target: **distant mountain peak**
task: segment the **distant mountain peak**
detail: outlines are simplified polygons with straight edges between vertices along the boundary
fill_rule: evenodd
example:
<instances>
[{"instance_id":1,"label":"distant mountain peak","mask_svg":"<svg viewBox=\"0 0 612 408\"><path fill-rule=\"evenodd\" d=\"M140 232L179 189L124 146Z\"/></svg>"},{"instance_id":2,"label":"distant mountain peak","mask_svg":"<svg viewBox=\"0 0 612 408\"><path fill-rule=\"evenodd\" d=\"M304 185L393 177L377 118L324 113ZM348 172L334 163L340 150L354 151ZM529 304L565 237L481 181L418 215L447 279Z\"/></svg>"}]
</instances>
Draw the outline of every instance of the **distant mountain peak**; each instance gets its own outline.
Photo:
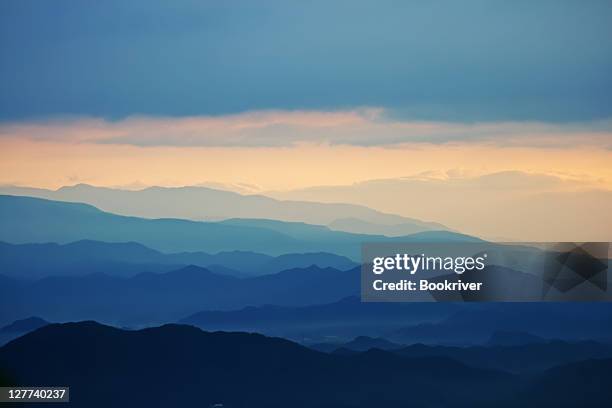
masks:
<instances>
[{"instance_id":1,"label":"distant mountain peak","mask_svg":"<svg viewBox=\"0 0 612 408\"><path fill-rule=\"evenodd\" d=\"M50 324L49 322L39 317L34 316L28 318L17 320L6 326L0 328L0 333L23 333L31 331Z\"/></svg>"}]
</instances>

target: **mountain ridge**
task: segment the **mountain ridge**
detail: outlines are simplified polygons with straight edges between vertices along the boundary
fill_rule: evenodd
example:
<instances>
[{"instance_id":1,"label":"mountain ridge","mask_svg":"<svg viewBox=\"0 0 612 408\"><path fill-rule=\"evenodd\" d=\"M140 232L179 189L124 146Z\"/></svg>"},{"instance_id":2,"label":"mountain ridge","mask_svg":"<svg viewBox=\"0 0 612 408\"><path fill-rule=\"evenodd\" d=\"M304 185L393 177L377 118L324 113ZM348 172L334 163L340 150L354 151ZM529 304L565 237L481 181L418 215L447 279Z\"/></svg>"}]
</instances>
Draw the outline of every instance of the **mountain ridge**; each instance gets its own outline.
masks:
<instances>
[{"instance_id":1,"label":"mountain ridge","mask_svg":"<svg viewBox=\"0 0 612 408\"><path fill-rule=\"evenodd\" d=\"M327 227L296 223L288 223L272 220L236 220L221 222L202 222L171 218L151 219L123 216L105 212L87 204L62 202L31 197L0 195L0 240L12 243L54 242L64 243L86 239L111 242L135 241L153 249L164 252L186 252L195 251L218 252L230 250L239 250L265 253L269 255L310 252L330 252L356 259L360 256L360 245L364 242L407 242L473 240L479 239L461 234L443 231L430 231L392 238L379 235L355 234L331 230Z\"/></svg>"},{"instance_id":2,"label":"mountain ridge","mask_svg":"<svg viewBox=\"0 0 612 408\"><path fill-rule=\"evenodd\" d=\"M5 282L0 287L0 322L8 322L25 316L38 315L53 321L70 321L90 318L120 326L136 326L175 321L203 309L224 309L271 303L283 305L298 305L323 303L359 293L359 268L343 271L332 268L320 268L316 266L289 269L275 274L256 277L242 278L218 274L207 269L192 265L168 272L162 273L144 272L131 277L119 277L101 273L80 276L48 277L33 281L22 281L0 276Z\"/></svg>"},{"instance_id":3,"label":"mountain ridge","mask_svg":"<svg viewBox=\"0 0 612 408\"><path fill-rule=\"evenodd\" d=\"M396 235L403 235L430 230L449 230L444 225L377 211L365 206L345 203L321 203L309 201L281 200L258 194L245 194L199 186L169 187L152 186L139 190L123 190L105 187L98 187L86 184L77 184L72 186L64 186L56 190L10 186L0 187L0 194L24 195L68 202L84 202L106 211L121 215L149 218L176 218L196 220L217 220L234 218L277 219L283 221L305 222L309 224L328 225L347 217L358 220L357 224L336 229L340 231L360 233L381 233L391 226L396 225ZM359 230L360 223L370 224L367 230Z\"/></svg>"},{"instance_id":4,"label":"mountain ridge","mask_svg":"<svg viewBox=\"0 0 612 408\"><path fill-rule=\"evenodd\" d=\"M69 384L75 392L71 395L71 406L80 407L116 406L119 402L126 406L190 406L195 403L206 406L220 402L232 407L275 407L290 406L302 408L315 406L338 407L367 407L378 401L392 407L403 405L408 401L421 405L434 402L455 406L458 398L473 402L487 400L492 396L465 392L464 387L482 385L504 395L514 378L501 372L472 368L456 361L441 357L406 359L376 350L352 356L338 356L318 352L287 340L248 333L206 332L186 325L170 325L134 331L127 331L86 321L77 323L51 324L12 341L0 349L0 362L18 383L52 384ZM443 398L435 390L441 386L447 389ZM400 385L403 390L399 399L396 390ZM95 393L93 389L106 389L105 393ZM156 393L144 392L152 388L157 389ZM373 371L382 375L373 377Z\"/></svg>"},{"instance_id":5,"label":"mountain ridge","mask_svg":"<svg viewBox=\"0 0 612 408\"><path fill-rule=\"evenodd\" d=\"M79 276L92 273L101 272L117 276L129 277L144 272L166 272L191 264L207 268L221 273L244 277L276 273L291 267L304 267L315 265L322 267L330 266L342 270L350 269L358 265L346 257L324 252L285 254L276 257L249 251L223 251L213 254L198 252L163 253L136 242L105 242L89 240L82 240L63 244L52 243L30 244L13 244L0 241L0 268L6 276L23 279L37 279L48 276Z\"/></svg>"}]
</instances>

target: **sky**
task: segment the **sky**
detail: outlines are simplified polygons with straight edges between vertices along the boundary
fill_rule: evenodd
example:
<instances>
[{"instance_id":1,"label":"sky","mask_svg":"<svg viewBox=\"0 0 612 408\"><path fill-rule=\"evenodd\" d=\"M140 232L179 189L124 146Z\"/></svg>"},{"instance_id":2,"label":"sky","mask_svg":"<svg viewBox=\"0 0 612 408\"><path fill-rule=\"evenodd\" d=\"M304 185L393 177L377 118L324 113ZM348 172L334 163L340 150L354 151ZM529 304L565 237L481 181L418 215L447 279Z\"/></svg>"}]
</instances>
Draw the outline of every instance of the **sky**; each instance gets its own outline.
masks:
<instances>
[{"instance_id":1,"label":"sky","mask_svg":"<svg viewBox=\"0 0 612 408\"><path fill-rule=\"evenodd\" d=\"M2 92L0 98L4 120L70 114L120 119L134 114L179 116L210 115L269 109L326 110L364 106L385 107L400 116L430 120L477 121L541 120L563 122L608 119L612 108L611 82L612 56L610 43L612 4L608 1L528 0L406 1L247 1L71 0L44 2L33 0L4 0L0 5L0 31Z\"/></svg>"},{"instance_id":2,"label":"sky","mask_svg":"<svg viewBox=\"0 0 612 408\"><path fill-rule=\"evenodd\" d=\"M53 188L79 183L134 188L152 185L214 185L246 192L263 192L289 198L359 202L386 211L447 223L462 230L495 232L482 221L469 219L477 205L507 203L508 221L523 215L528 223L543 218L538 206L550 206L550 193L562 204L551 215L575 219L565 232L569 237L584 220L584 209L599 214L612 204L608 194L612 189L612 4L608 1L275 1L58 1L6 0L0 3L0 184ZM515 222L508 222L498 235L522 235ZM596 220L590 220L586 236L604 236ZM470 198L451 211L453 195ZM420 196L422 205L399 205Z\"/></svg>"}]
</instances>

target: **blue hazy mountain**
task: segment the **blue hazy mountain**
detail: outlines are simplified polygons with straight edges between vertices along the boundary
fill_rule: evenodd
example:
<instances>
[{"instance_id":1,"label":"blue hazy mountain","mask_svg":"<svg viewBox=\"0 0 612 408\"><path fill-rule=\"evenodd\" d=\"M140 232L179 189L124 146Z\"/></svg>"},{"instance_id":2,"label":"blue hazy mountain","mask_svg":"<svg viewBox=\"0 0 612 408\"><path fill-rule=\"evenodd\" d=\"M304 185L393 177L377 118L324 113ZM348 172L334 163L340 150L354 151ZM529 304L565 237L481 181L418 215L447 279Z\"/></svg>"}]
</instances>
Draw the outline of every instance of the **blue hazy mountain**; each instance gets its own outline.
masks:
<instances>
[{"instance_id":1,"label":"blue hazy mountain","mask_svg":"<svg viewBox=\"0 0 612 408\"><path fill-rule=\"evenodd\" d=\"M540 371L562 364L595 358L612 358L612 344L603 343L592 341L585 341L569 342L557 340L552 340L542 343L525 344L517 346L474 346L466 347L438 346L419 344L393 350L395 354L413 358L418 357L447 357L475 367L486 368L518 373Z\"/></svg>"},{"instance_id":2,"label":"blue hazy mountain","mask_svg":"<svg viewBox=\"0 0 612 408\"><path fill-rule=\"evenodd\" d=\"M440 303L393 303L361 302L358 296L352 296L334 302L296 306L263 305L258 307L247 307L236 310L211 310L201 311L184 318L179 322L197 326L206 330L251 331L290 338L307 343L311 343L327 341L346 342L357 336L364 335L375 337L385 335L409 324L417 324L423 322L439 321L450 316L460 310L480 307L474 304Z\"/></svg>"},{"instance_id":3,"label":"blue hazy mountain","mask_svg":"<svg viewBox=\"0 0 612 408\"><path fill-rule=\"evenodd\" d=\"M49 322L41 318L37 317L31 317L23 319L17 320L8 325L0 328L0 333L24 333L29 332L44 326L50 324Z\"/></svg>"},{"instance_id":4,"label":"blue hazy mountain","mask_svg":"<svg viewBox=\"0 0 612 408\"><path fill-rule=\"evenodd\" d=\"M4 275L15 278L34 279L51 276L76 276L94 273L106 273L119 276L129 276L147 271L154 272L163 272L178 268L182 263L173 264L171 259L165 259L162 253L133 242L127 243L108 243L83 240L63 245L52 243L28 244L11 244L0 241L0 269Z\"/></svg>"},{"instance_id":5,"label":"blue hazy mountain","mask_svg":"<svg viewBox=\"0 0 612 408\"><path fill-rule=\"evenodd\" d=\"M30 318L20 319L15 321L5 326L0 328L0 346L1 346L12 340L17 337L29 332L50 324L49 322L45 320L38 317L28 317Z\"/></svg>"},{"instance_id":6,"label":"blue hazy mountain","mask_svg":"<svg viewBox=\"0 0 612 408\"><path fill-rule=\"evenodd\" d=\"M356 233L361 233L377 235L398 236L431 230L449 230L441 224L433 223L419 224L415 225L414 221L407 222L402 220L396 220L395 223L390 224L371 222L363 219L352 217L343 217L326 224L330 229L341 231Z\"/></svg>"},{"instance_id":7,"label":"blue hazy mountain","mask_svg":"<svg viewBox=\"0 0 612 408\"><path fill-rule=\"evenodd\" d=\"M236 268L246 275L258 275L271 274L286 270L293 268L303 268L314 265L323 268L332 268L340 270L349 270L359 265L345 257L333 254L322 252L316 253L292 254L286 254L273 257L259 266L255 265L251 262L247 264L244 264L242 268Z\"/></svg>"},{"instance_id":8,"label":"blue hazy mountain","mask_svg":"<svg viewBox=\"0 0 612 408\"><path fill-rule=\"evenodd\" d=\"M28 197L12 196L0 196L0 240L12 243L54 242L66 243L85 239L112 242L134 241L163 252L203 251L210 252L232 251L237 250L259 252L272 255L311 252L329 252L357 259L360 253L360 244L364 242L419 242L437 240L449 241L456 240L463 241L476 239L465 235L448 232L425 232L403 237L388 238L384 236L356 234L334 231L324 227L298 223L287 223L267 220L232 220L221 222L200 222L176 219L148 219L123 216L107 213L87 204L60 202Z\"/></svg>"},{"instance_id":9,"label":"blue hazy mountain","mask_svg":"<svg viewBox=\"0 0 612 408\"><path fill-rule=\"evenodd\" d=\"M540 339L533 343L527 343L519 345L507 345L485 346L480 345L464 346L449 346L418 344L407 346L392 342L384 338L374 338L366 336L360 336L346 343L317 343L308 346L313 349L330 353L349 355L375 348L390 351L398 355L411 358L434 357L447 357L474 367L496 370L514 373L532 373L545 370L560 365L595 358L612 358L612 344L586 340L573 342Z\"/></svg>"},{"instance_id":10,"label":"blue hazy mountain","mask_svg":"<svg viewBox=\"0 0 612 408\"><path fill-rule=\"evenodd\" d=\"M527 332L515 331L505 331L501 330L499 331L495 331L484 345L491 346L518 346L528 344L542 343L546 343L547 340L539 336L537 336Z\"/></svg>"},{"instance_id":11,"label":"blue hazy mountain","mask_svg":"<svg viewBox=\"0 0 612 408\"><path fill-rule=\"evenodd\" d=\"M433 230L448 230L444 225L380 212L360 205L337 203L323 203L303 201L290 201L278 200L261 195L248 195L222 190L199 186L174 188L152 187L137 191L123 190L79 184L54 190L17 187L0 187L0 194L28 196L63 201L87 203L110 213L148 218L175 218L197 220L213 220L237 218L271 219L322 225L333 225L332 229L348 232L398 236Z\"/></svg>"},{"instance_id":12,"label":"blue hazy mountain","mask_svg":"<svg viewBox=\"0 0 612 408\"><path fill-rule=\"evenodd\" d=\"M135 331L126 331L90 322L64 324L52 324L13 341L0 349L0 365L13 375L11 380L19 384L69 384L71 388L71 406L88 408L115 406L145 407L156 406L209 406L219 402L225 407L341 407L458 406L482 404L509 397L516 384L517 378L497 371L473 368L450 359L437 357L409 359L379 350L348 356L332 355L315 351L286 340L245 333L205 332L190 326L172 325ZM465 392L476 388L479 392Z\"/></svg>"},{"instance_id":13,"label":"blue hazy mountain","mask_svg":"<svg viewBox=\"0 0 612 408\"><path fill-rule=\"evenodd\" d=\"M214 272L238 276L254 276L277 273L283 270L314 265L321 267L331 267L342 270L352 269L357 265L346 257L325 253L286 254L277 257L246 251L230 251L211 254L200 252L188 252L168 254L153 250L135 242L113 243L85 240L61 245L53 243L41 244L11 244L0 242L0 269L5 276L34 279L50 276L78 276L96 273L103 273L115 276L131 276L144 272L167 272L188 265L204 266Z\"/></svg>"},{"instance_id":14,"label":"blue hazy mountain","mask_svg":"<svg viewBox=\"0 0 612 408\"><path fill-rule=\"evenodd\" d=\"M27 316L37 315L53 321L70 321L86 319L94 319L119 325L149 325L153 323L174 321L204 309L233 309L253 305L273 304L284 305L305 305L330 302L359 293L359 269L355 268L347 271L312 266L287 270L275 274L243 279L215 273L197 266L189 266L165 273L143 273L127 278L98 274L82 276L50 277L32 281L21 281L2 278L7 281L6 289L0 288L1 301L0 323L10 321Z\"/></svg>"},{"instance_id":15,"label":"blue hazy mountain","mask_svg":"<svg viewBox=\"0 0 612 408\"><path fill-rule=\"evenodd\" d=\"M549 302L539 303L487 302L481 304L481 307L462 310L438 322L428 322L405 327L393 333L390 337L393 341L409 344L414 343L445 344L485 344L493 334L500 331L513 332L526 332L538 337L568 340L595 339L606 341L612 340L612 302L571 302L561 303Z\"/></svg>"},{"instance_id":16,"label":"blue hazy mountain","mask_svg":"<svg viewBox=\"0 0 612 408\"><path fill-rule=\"evenodd\" d=\"M496 303L490 302L466 303L444 302L404 303L389 303L361 302L358 297L350 297L340 301L327 304L287 307L267 305L227 311L212 310L199 312L185 318L179 322L190 324L209 330L253 331L290 338L309 344L322 342L338 344L345 343L358 336L382 337L398 344L409 344L420 343L450 345L483 345L497 332L529 332L533 339L554 338L569 341L578 341L584 339L597 339L603 342L612 341L612 304L606 302L594 303Z\"/></svg>"},{"instance_id":17,"label":"blue hazy mountain","mask_svg":"<svg viewBox=\"0 0 612 408\"><path fill-rule=\"evenodd\" d=\"M403 345L394 343L386 339L379 337L359 336L346 343L317 343L308 346L311 348L319 351L332 352L338 349L344 349L357 352L364 352L372 349L387 350L395 350L403 348Z\"/></svg>"}]
</instances>

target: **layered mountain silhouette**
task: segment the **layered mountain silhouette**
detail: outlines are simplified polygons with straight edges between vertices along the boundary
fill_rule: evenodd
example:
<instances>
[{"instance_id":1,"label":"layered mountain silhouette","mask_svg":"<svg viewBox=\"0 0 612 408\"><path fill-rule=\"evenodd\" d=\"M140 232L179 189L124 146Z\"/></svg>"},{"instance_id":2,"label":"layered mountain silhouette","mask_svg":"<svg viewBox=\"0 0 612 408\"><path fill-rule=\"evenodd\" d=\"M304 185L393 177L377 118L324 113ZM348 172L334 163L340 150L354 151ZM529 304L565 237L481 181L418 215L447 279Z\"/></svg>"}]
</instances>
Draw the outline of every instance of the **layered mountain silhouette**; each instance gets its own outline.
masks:
<instances>
[{"instance_id":1,"label":"layered mountain silhouette","mask_svg":"<svg viewBox=\"0 0 612 408\"><path fill-rule=\"evenodd\" d=\"M247 220L237 219L220 222L200 222L177 219L149 219L123 216L107 213L87 204L61 202L28 197L2 195L0 199L0 241L12 243L41 243L46 242L67 243L82 240L94 240L110 242L120 242L133 241L163 252L206 251L211 253L226 251L250 251L273 255L310 252L328 252L357 259L360 253L360 244L364 242L393 242L472 241L476 239L465 235L442 231L423 232L402 237L389 238L381 235L355 234L330 230L326 227L297 223L287 223L270 220Z\"/></svg>"},{"instance_id":2,"label":"layered mountain silhouette","mask_svg":"<svg viewBox=\"0 0 612 408\"><path fill-rule=\"evenodd\" d=\"M250 331L291 338L308 343L327 341L346 342L360 335L378 336L385 335L409 324L442 320L461 310L479 307L473 304L441 303L363 303L356 295L334 302L301 306L289 306L267 305L224 311L214 310L202 311L182 319L180 323L191 324L207 330Z\"/></svg>"},{"instance_id":3,"label":"layered mountain silhouette","mask_svg":"<svg viewBox=\"0 0 612 408\"><path fill-rule=\"evenodd\" d=\"M612 303L362 303L358 297L360 286L358 260L363 242L468 242L477 238L442 230L441 226L381 213L360 206L283 201L204 188L153 188L133 192L80 185L56 190L12 190L44 198L0 195L0 260L0 325L0 344L11 341L0 348L0 383L70 385L72 406L207 406L218 404L228 407L435 407L523 406L536 400L540 406L596 406L610 400L608 387L612 360ZM92 322L49 325L48 321L75 321L93 319L117 326L142 327L177 321L181 323L139 330L122 330ZM518 278L515 272L503 283L505 289ZM295 340L308 347L264 334Z\"/></svg>"},{"instance_id":4,"label":"layered mountain silhouette","mask_svg":"<svg viewBox=\"0 0 612 408\"><path fill-rule=\"evenodd\" d=\"M395 350L403 348L403 345L397 344L380 337L359 336L346 343L317 343L308 346L311 348L320 351L329 352L333 352L339 349L360 352L368 351L372 349L387 350Z\"/></svg>"},{"instance_id":5,"label":"layered mountain silhouette","mask_svg":"<svg viewBox=\"0 0 612 408\"><path fill-rule=\"evenodd\" d=\"M340 346L358 336L382 337L398 344L482 345L499 336L499 332L529 333L529 340L524 334L522 344L488 344L493 345L516 345L546 342L547 337L574 342L586 339L597 339L603 342L612 342L612 304L604 302L579 304L575 303L459 303L453 302L431 303L391 303L361 302L358 297L350 297L340 301L325 304L294 307L265 305L260 307L248 307L240 310L218 311L201 311L181 320L182 323L192 324L207 330L246 330L287 337L306 343L332 343Z\"/></svg>"},{"instance_id":6,"label":"layered mountain silhouette","mask_svg":"<svg viewBox=\"0 0 612 408\"><path fill-rule=\"evenodd\" d=\"M3 370L2 384L59 384L71 386L71 407L89 407L127 406L134 407L181 406L266 407L433 407L541 406L548 407L604 407L612 395L609 384L612 379L612 359L589 359L555 367L533 376L518 376L495 370L474 367L445 356L413 357L375 349L347 354L331 354L315 351L286 340L245 333L205 332L191 326L171 325L135 331L122 330L92 322L49 325L14 340L0 349L0 366Z\"/></svg>"},{"instance_id":7,"label":"layered mountain silhouette","mask_svg":"<svg viewBox=\"0 0 612 408\"><path fill-rule=\"evenodd\" d=\"M429 322L405 327L388 336L394 341L407 344L416 343L441 344L485 344L493 334L500 331L513 332L526 332L539 337L569 340L598 339L605 341L612 339L612 303L608 302L557 303L553 302L542 302L538 303L486 302L475 308L462 310L438 322Z\"/></svg>"},{"instance_id":8,"label":"layered mountain silhouette","mask_svg":"<svg viewBox=\"0 0 612 408\"><path fill-rule=\"evenodd\" d=\"M196 220L215 220L233 218L248 218L267 219L333 226L333 229L348 232L400 236L424 231L447 230L443 225L380 212L364 206L349 204L323 203L304 201L283 201L260 195L245 195L233 192L205 187L181 187L175 188L151 187L135 191L98 187L82 184L52 190L17 187L0 187L0 194L21 195L63 201L87 203L110 213L148 218L176 218Z\"/></svg>"},{"instance_id":9,"label":"layered mountain silhouette","mask_svg":"<svg viewBox=\"0 0 612 408\"><path fill-rule=\"evenodd\" d=\"M127 278L98 274L82 276L49 277L34 281L23 281L5 278L6 284L0 291L4 307L0 312L0 322L7 322L25 316L38 315L53 321L80 320L88 318L121 325L148 325L152 323L173 321L203 309L230 309L271 303L281 305L305 305L331 302L344 297L357 295L359 291L359 269L355 268L347 271L312 266L305 268L296 268L270 275L242 279L215 273L197 266L188 266L166 273L143 273Z\"/></svg>"},{"instance_id":10,"label":"layered mountain silhouette","mask_svg":"<svg viewBox=\"0 0 612 408\"><path fill-rule=\"evenodd\" d=\"M539 336L537 336L527 332L507 331L495 331L486 343L486 345L491 346L517 346L529 344L540 343L546 343L547 340Z\"/></svg>"},{"instance_id":11,"label":"layered mountain silhouette","mask_svg":"<svg viewBox=\"0 0 612 408\"><path fill-rule=\"evenodd\" d=\"M473 346L465 347L437 346L418 344L398 349L393 349L393 353L408 357L427 357L434 356L451 358L475 367L485 368L517 373L539 371L567 363L596 358L612 358L612 344L589 341L570 342L557 340L553 340L542 343L536 343L517 346Z\"/></svg>"},{"instance_id":12,"label":"layered mountain silhouette","mask_svg":"<svg viewBox=\"0 0 612 408\"><path fill-rule=\"evenodd\" d=\"M71 407L89 407L127 406L134 407L171 406L209 406L217 402L229 407L357 407L386 406L390 407L435 405L460 406L466 403L480 403L503 397L513 386L514 378L501 372L472 368L450 359L437 357L410 359L375 350L353 356L338 356L317 352L286 340L245 333L204 332L189 326L171 325L137 331L125 331L91 322L49 325L15 340L0 349L0 366L4 367L14 381L20 384L65 384L71 387ZM474 393L467 390L482 387L482 392Z\"/></svg>"},{"instance_id":13,"label":"layered mountain silhouette","mask_svg":"<svg viewBox=\"0 0 612 408\"><path fill-rule=\"evenodd\" d=\"M0 269L5 276L17 278L34 279L51 276L80 276L95 273L101 273L117 276L129 277L144 272L167 272L178 269L182 266L193 265L205 267L214 272L244 277L277 273L287 269L315 265L321 267L331 267L341 270L353 269L357 264L345 257L327 253L286 254L277 257L246 251L230 251L213 254L202 252L188 252L168 254L153 250L135 242L113 243L85 240L61 245L53 243L39 244L11 244L0 242Z\"/></svg>"}]
</instances>

